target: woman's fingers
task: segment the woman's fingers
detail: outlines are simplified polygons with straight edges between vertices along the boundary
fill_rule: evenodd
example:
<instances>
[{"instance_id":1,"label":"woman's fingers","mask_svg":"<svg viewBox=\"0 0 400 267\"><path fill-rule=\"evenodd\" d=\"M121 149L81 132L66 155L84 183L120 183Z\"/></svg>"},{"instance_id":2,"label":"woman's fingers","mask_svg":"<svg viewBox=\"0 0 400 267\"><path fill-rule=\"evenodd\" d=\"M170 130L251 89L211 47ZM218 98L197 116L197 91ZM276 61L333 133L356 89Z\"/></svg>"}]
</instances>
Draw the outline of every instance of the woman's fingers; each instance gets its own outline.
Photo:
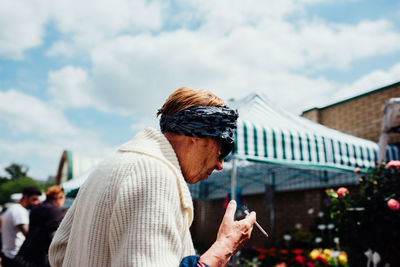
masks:
<instances>
[{"instance_id":1,"label":"woman's fingers","mask_svg":"<svg viewBox=\"0 0 400 267\"><path fill-rule=\"evenodd\" d=\"M253 211L242 220L252 225L256 222L256 213Z\"/></svg>"},{"instance_id":2,"label":"woman's fingers","mask_svg":"<svg viewBox=\"0 0 400 267\"><path fill-rule=\"evenodd\" d=\"M229 221L234 221L234 217L236 210L237 205L235 200L231 200L228 205L224 216L223 220L227 220L225 218L229 219Z\"/></svg>"}]
</instances>

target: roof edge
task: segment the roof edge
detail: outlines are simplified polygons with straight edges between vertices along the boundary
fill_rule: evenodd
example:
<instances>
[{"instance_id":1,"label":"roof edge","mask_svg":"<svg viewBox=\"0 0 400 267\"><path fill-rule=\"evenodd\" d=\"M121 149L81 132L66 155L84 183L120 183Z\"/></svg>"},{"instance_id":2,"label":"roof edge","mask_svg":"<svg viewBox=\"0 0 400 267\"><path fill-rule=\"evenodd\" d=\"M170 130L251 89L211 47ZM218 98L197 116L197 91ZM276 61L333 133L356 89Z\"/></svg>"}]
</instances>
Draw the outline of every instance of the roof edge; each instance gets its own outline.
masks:
<instances>
[{"instance_id":1,"label":"roof edge","mask_svg":"<svg viewBox=\"0 0 400 267\"><path fill-rule=\"evenodd\" d=\"M400 86L400 81L377 89L375 89L370 91L353 97L351 97L335 103L322 107L314 107L306 110L302 112L302 116L303 115L308 112L315 110L322 110L334 106L348 102L349 102L355 99L363 97L368 95L373 94L377 92L389 89L396 86Z\"/></svg>"}]
</instances>

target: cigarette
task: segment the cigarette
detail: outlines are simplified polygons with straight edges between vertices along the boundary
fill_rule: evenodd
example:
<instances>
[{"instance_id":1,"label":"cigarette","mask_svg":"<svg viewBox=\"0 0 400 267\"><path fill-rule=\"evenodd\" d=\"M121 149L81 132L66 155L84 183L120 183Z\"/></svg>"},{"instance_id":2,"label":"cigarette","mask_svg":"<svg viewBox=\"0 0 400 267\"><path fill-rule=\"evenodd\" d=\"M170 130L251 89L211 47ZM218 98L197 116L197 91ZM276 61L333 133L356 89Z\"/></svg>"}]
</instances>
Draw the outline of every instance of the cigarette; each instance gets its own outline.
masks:
<instances>
[{"instance_id":1,"label":"cigarette","mask_svg":"<svg viewBox=\"0 0 400 267\"><path fill-rule=\"evenodd\" d=\"M268 235L264 229L256 222L255 223L255 224L260 231L267 237L268 237ZM247 216L248 215L250 214L248 210L244 210L244 212Z\"/></svg>"}]
</instances>

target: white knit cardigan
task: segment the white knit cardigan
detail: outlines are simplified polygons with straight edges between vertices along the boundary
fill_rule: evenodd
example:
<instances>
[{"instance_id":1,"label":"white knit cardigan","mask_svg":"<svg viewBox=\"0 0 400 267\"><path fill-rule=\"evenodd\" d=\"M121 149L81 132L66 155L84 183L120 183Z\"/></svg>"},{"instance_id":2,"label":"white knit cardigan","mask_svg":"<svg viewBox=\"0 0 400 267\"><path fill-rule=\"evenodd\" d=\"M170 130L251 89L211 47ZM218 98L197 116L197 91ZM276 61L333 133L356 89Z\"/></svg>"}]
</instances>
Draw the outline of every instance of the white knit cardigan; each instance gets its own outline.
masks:
<instances>
[{"instance_id":1,"label":"white knit cardigan","mask_svg":"<svg viewBox=\"0 0 400 267\"><path fill-rule=\"evenodd\" d=\"M115 152L102 161L95 169L81 188L76 199L60 225L51 244L49 252L49 259L52 267L65 266L77 267L106 266L152 266L156 267L165 266L178 266L183 257L195 254L189 228L193 219L193 205L189 190L183 176L175 153L168 140L159 131L152 129L146 129L135 136L133 140L123 145Z\"/></svg>"}]
</instances>

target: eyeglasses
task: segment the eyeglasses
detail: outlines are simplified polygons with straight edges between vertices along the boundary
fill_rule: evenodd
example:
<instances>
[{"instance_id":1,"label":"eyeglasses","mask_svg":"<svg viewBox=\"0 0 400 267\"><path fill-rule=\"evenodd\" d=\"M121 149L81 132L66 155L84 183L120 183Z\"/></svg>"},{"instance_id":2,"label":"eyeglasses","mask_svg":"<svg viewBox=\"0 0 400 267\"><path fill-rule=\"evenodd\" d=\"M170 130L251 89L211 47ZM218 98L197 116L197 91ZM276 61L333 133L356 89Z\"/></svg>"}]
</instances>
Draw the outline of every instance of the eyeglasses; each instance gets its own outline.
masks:
<instances>
[{"instance_id":1,"label":"eyeglasses","mask_svg":"<svg viewBox=\"0 0 400 267\"><path fill-rule=\"evenodd\" d=\"M219 160L222 161L227 157L225 156L228 156L231 151L227 145L223 142L223 140L216 139L216 140L219 145L219 152L220 150Z\"/></svg>"}]
</instances>

